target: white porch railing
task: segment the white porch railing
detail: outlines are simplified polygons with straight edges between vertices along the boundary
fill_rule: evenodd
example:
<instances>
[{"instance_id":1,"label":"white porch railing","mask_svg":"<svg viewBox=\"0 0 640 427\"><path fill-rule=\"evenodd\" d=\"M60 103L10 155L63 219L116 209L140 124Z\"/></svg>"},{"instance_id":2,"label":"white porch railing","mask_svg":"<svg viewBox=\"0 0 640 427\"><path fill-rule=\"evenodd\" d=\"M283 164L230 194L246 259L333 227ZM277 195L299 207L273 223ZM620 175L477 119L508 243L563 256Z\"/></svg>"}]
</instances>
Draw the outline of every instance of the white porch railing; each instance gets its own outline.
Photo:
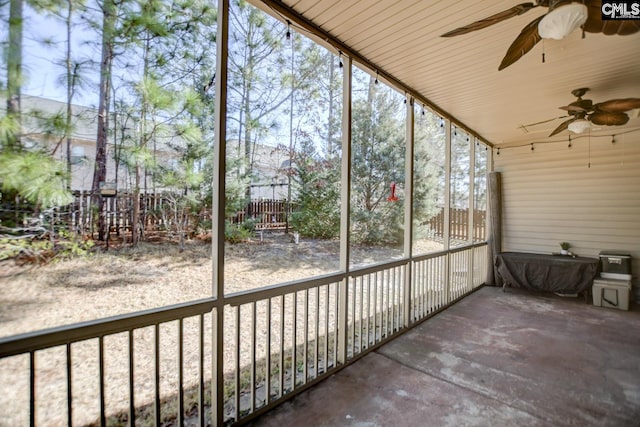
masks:
<instances>
[{"instance_id":1,"label":"white porch railing","mask_svg":"<svg viewBox=\"0 0 640 427\"><path fill-rule=\"evenodd\" d=\"M208 299L0 339L0 381L24 381L24 396L11 396L13 419L6 421L13 425L50 425L54 419L69 425L88 424L80 415L95 414L88 423L132 425L142 416L159 425L170 419L178 426L196 420L198 425L213 424L207 407L223 407L225 423L243 423L309 387L469 293L484 283L487 265L487 245L483 243L407 259L396 260L349 271L224 296L224 326L223 349L216 349L211 336L212 324L216 316L216 300ZM222 402L211 402L211 384L215 384L209 363L215 353L223 355L224 389L214 394ZM76 375L94 375L99 393L94 400L86 398L85 391L73 385ZM126 407L110 404L106 394L110 382L121 382ZM95 360L80 360L74 356L74 348L87 345L95 345ZM150 336L151 348L136 345L136 337L143 332ZM195 324L196 333L185 334L184 322ZM52 390L63 395L55 399ZM122 341L117 349L113 343ZM47 382L39 379L46 374Z\"/></svg>"}]
</instances>

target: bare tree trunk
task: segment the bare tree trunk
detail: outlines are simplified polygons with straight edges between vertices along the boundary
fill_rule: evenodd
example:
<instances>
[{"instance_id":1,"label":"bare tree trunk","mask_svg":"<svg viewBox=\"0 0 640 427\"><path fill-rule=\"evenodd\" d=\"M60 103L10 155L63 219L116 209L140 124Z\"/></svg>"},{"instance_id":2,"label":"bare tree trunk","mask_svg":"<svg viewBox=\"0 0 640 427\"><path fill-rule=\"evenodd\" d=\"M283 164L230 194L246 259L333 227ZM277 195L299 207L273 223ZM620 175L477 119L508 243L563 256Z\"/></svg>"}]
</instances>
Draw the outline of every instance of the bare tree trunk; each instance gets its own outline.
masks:
<instances>
[{"instance_id":1,"label":"bare tree trunk","mask_svg":"<svg viewBox=\"0 0 640 427\"><path fill-rule=\"evenodd\" d=\"M95 166L92 185L92 203L98 207L98 239L102 241L105 237L106 231L105 214L100 191L100 185L106 181L107 145L109 118L110 97L111 91L111 72L113 57L113 40L115 21L115 5L112 0L105 0L103 6L102 60L101 60L99 94L98 118Z\"/></svg>"},{"instance_id":2,"label":"bare tree trunk","mask_svg":"<svg viewBox=\"0 0 640 427\"><path fill-rule=\"evenodd\" d=\"M293 131L294 111L294 97L296 88L294 75L295 71L295 33L291 35L291 64L290 62L291 70L290 106L289 129L289 151L288 149L289 162L287 174L287 198L285 210L285 220L286 218L285 233L289 234L289 218L290 204L292 196L292 176L291 172L293 159L294 141Z\"/></svg>"},{"instance_id":3,"label":"bare tree trunk","mask_svg":"<svg viewBox=\"0 0 640 427\"><path fill-rule=\"evenodd\" d=\"M135 183L132 202L133 204L133 218L131 230L132 230L132 246L136 247L139 241L139 237L140 229L139 225L140 223L140 187L141 177L140 179L141 169L140 164L136 161L135 170Z\"/></svg>"},{"instance_id":4,"label":"bare tree trunk","mask_svg":"<svg viewBox=\"0 0 640 427\"><path fill-rule=\"evenodd\" d=\"M333 159L334 153L333 128L332 124L332 120L334 112L334 93L333 82L335 78L335 67L334 58L331 56L329 75L328 97L329 103L328 109L327 132L327 155L329 159Z\"/></svg>"},{"instance_id":5,"label":"bare tree trunk","mask_svg":"<svg viewBox=\"0 0 640 427\"><path fill-rule=\"evenodd\" d=\"M250 126L245 126L244 149L245 153L246 173L249 178L248 180L248 184L245 190L245 197L247 202L246 214L248 219L251 219L253 215L251 203L251 178L253 174L252 147L252 132ZM251 115L250 108L251 104L250 93L250 89L247 89L243 108L246 122L250 124Z\"/></svg>"},{"instance_id":6,"label":"bare tree trunk","mask_svg":"<svg viewBox=\"0 0 640 427\"><path fill-rule=\"evenodd\" d=\"M73 178L72 171L72 139L71 135L72 119L72 105L75 89L77 73L77 69L72 69L71 53L72 49L71 40L71 34L73 10L74 3L73 0L68 0L68 5L66 21L66 55L65 60L66 64L67 92L66 119L65 125L66 143L67 177L67 190L72 191ZM73 222L72 215L73 203L69 209L68 222L68 229L72 230Z\"/></svg>"},{"instance_id":7,"label":"bare tree trunk","mask_svg":"<svg viewBox=\"0 0 640 427\"><path fill-rule=\"evenodd\" d=\"M9 33L9 45L7 59L7 116L11 117L15 123L16 128L16 133L11 133L7 141L7 145L6 149L10 151L17 151L21 150L21 129L20 125L21 105L22 61L23 4L23 0L10 0Z\"/></svg>"},{"instance_id":8,"label":"bare tree trunk","mask_svg":"<svg viewBox=\"0 0 640 427\"><path fill-rule=\"evenodd\" d=\"M142 167L140 158L136 156L135 165L135 185L133 193L134 199L132 233L132 245L137 247L141 232L140 193ZM147 143L147 120L148 100L143 92L141 106L139 148L145 147ZM149 38L145 42L143 57L144 66L143 71L143 79L148 76L149 60ZM146 166L145 169L145 195L146 197Z\"/></svg>"},{"instance_id":9,"label":"bare tree trunk","mask_svg":"<svg viewBox=\"0 0 640 427\"><path fill-rule=\"evenodd\" d=\"M377 84L377 76L375 80L372 76L369 76L368 90L367 95L367 122L364 143L366 143L366 149L370 157L373 150L373 124L373 104L375 96L375 86ZM368 175L367 173L368 182L365 186L364 199L365 209L371 213L375 208L374 194L375 196L373 175L374 161L368 161Z\"/></svg>"},{"instance_id":10,"label":"bare tree trunk","mask_svg":"<svg viewBox=\"0 0 640 427\"><path fill-rule=\"evenodd\" d=\"M72 146L71 131L72 103L74 92L74 79L75 75L72 69L71 56L71 31L73 8L73 0L68 0L68 7L66 21L66 33L67 37L66 44L66 55L65 59L67 84L67 97L65 130L66 138L66 153L68 180L67 188L71 191L72 183L72 167L71 150Z\"/></svg>"}]
</instances>

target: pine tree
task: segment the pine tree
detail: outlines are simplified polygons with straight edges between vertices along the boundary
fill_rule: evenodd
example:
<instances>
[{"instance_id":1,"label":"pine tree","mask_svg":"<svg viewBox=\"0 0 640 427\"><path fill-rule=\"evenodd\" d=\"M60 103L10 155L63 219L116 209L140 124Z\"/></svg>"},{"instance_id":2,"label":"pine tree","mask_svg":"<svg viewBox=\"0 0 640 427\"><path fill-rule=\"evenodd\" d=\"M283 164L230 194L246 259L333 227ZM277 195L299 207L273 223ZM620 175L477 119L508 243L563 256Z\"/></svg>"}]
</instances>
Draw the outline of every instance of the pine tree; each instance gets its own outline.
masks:
<instances>
[{"instance_id":1,"label":"pine tree","mask_svg":"<svg viewBox=\"0 0 640 427\"><path fill-rule=\"evenodd\" d=\"M299 148L294 154L295 168L295 174L293 178L297 194L295 202L296 210L292 218L293 228L303 236L314 238L331 239L339 236L340 228L340 206L337 202L340 198L340 169L330 160L322 158L316 150L314 142L308 138L303 138Z\"/></svg>"},{"instance_id":2,"label":"pine tree","mask_svg":"<svg viewBox=\"0 0 640 427\"><path fill-rule=\"evenodd\" d=\"M23 0L9 0L10 9L8 26L9 32L7 58L7 82L6 87L7 95L6 100L7 112L2 124L3 130L3 149L9 151L19 151L22 149L21 136L21 109L20 105L21 101L22 69L23 6Z\"/></svg>"},{"instance_id":3,"label":"pine tree","mask_svg":"<svg viewBox=\"0 0 640 427\"><path fill-rule=\"evenodd\" d=\"M413 210L414 227L413 239L418 240L424 238L428 230L427 223L431 218L439 213L444 203L444 168L445 136L441 121L437 115L423 109L416 112L414 155Z\"/></svg>"},{"instance_id":4,"label":"pine tree","mask_svg":"<svg viewBox=\"0 0 640 427\"><path fill-rule=\"evenodd\" d=\"M97 126L96 147L95 166L92 184L92 205L97 208L98 216L98 240L104 240L107 232L104 214L104 207L101 192L101 185L106 182L107 149L112 79L112 67L114 56L114 51L117 16L116 4L114 0L104 0L102 5L101 50L100 75Z\"/></svg>"},{"instance_id":5,"label":"pine tree","mask_svg":"<svg viewBox=\"0 0 640 427\"><path fill-rule=\"evenodd\" d=\"M372 75L365 84L367 97L354 99L352 130L353 135L352 172L353 176L352 193L352 210L351 217L353 242L375 245L389 244L394 245L401 244L403 235L403 197L396 201L389 200L392 184L399 192L404 181L404 117L398 117L400 101L391 89L376 83Z\"/></svg>"},{"instance_id":6,"label":"pine tree","mask_svg":"<svg viewBox=\"0 0 640 427\"><path fill-rule=\"evenodd\" d=\"M84 89L88 88L88 81L85 74L91 62L89 58L81 58L72 50L73 33L79 24L79 16L87 11L84 1L66 0L37 0L38 11L53 18L64 26L64 55L60 58L54 58L53 64L59 67L62 71L56 81L66 90L65 110L56 113L41 111L28 111L24 114L38 117L43 134L59 139L51 151L51 156L55 154L64 143L66 153L67 173L69 180L66 187L71 191L72 159L72 136L75 118L73 111L73 106L76 96ZM60 42L55 39L46 38L40 41L45 47L55 50Z\"/></svg>"},{"instance_id":7,"label":"pine tree","mask_svg":"<svg viewBox=\"0 0 640 427\"><path fill-rule=\"evenodd\" d=\"M6 69L6 87L7 113L0 121L0 184L4 195L17 195L35 205L36 210L70 203L72 197L66 188L68 176L63 166L52 158L44 151L36 149L26 152L22 139L23 135L21 101L21 93L23 70L23 24L24 2L20 0L9 0L8 43ZM54 1L33 1L34 6L41 10L53 10L60 5ZM51 120L56 123L56 116Z\"/></svg>"},{"instance_id":8,"label":"pine tree","mask_svg":"<svg viewBox=\"0 0 640 427\"><path fill-rule=\"evenodd\" d=\"M228 133L238 139L235 146L227 146L227 157L235 159L242 159L238 164L238 168L233 172L238 180L249 184L254 176L256 148L260 138L264 136L268 129L274 126L274 122L269 120L272 114L280 109L290 98L291 93L286 76L282 71L285 61L283 41L285 34L281 23L244 1L240 0L230 8L229 82L228 105L229 114ZM244 192L244 203L250 202L251 188L247 185ZM247 217L251 217L253 213L247 210Z\"/></svg>"},{"instance_id":9,"label":"pine tree","mask_svg":"<svg viewBox=\"0 0 640 427\"><path fill-rule=\"evenodd\" d=\"M133 190L134 200L138 201L143 193L156 192L158 183L169 191L175 206L182 205L187 198L203 201L205 192L196 191L193 181L200 185L204 180L200 176L205 168L207 152L202 128L212 131L212 127L202 126L207 123L212 123L212 108L205 103L208 95L206 84L211 81L214 60L206 54L214 38L211 26L215 20L215 11L207 2L191 0L176 2L160 2L151 0L138 3L138 7L128 12L122 19L123 35L129 46L139 43L139 48L134 51L140 59L140 74L129 83L135 90L128 96L134 100L130 112L134 111L137 133L130 146L124 148L134 177ZM146 212L140 210L140 202L133 205L133 244L137 243ZM159 162L158 155L161 150L174 159L172 168ZM185 179L184 185L178 185L178 176ZM146 181L150 171L151 182ZM129 51L129 59L135 56Z\"/></svg>"},{"instance_id":10,"label":"pine tree","mask_svg":"<svg viewBox=\"0 0 640 427\"><path fill-rule=\"evenodd\" d=\"M294 168L290 171L288 176L292 177L291 187L295 196L293 201L296 209L292 219L293 228L302 235L308 237L329 239L338 237L340 230L340 179L341 175L340 158L341 146L339 137L340 109L340 94L338 89L341 82L341 74L337 72L339 62L332 53L323 50L309 40L305 40L298 52L299 60L296 67L299 71L300 89L294 93L295 99L297 125L294 135L297 142L291 150ZM290 114L293 120L294 112Z\"/></svg>"}]
</instances>

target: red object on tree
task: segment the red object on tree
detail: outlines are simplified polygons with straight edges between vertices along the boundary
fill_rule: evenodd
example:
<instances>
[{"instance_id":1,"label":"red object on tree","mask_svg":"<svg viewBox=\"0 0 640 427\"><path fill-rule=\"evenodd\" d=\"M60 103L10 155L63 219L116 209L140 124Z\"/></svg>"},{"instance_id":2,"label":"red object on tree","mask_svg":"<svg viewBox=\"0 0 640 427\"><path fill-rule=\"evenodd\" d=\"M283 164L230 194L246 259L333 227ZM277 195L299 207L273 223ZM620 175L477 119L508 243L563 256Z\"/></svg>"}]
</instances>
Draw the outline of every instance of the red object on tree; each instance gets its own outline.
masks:
<instances>
[{"instance_id":1,"label":"red object on tree","mask_svg":"<svg viewBox=\"0 0 640 427\"><path fill-rule=\"evenodd\" d=\"M396 196L395 191L396 193L396 183L394 182L392 182L390 186L391 190L391 194L390 197L387 198L387 201L394 202L398 201L400 199Z\"/></svg>"}]
</instances>

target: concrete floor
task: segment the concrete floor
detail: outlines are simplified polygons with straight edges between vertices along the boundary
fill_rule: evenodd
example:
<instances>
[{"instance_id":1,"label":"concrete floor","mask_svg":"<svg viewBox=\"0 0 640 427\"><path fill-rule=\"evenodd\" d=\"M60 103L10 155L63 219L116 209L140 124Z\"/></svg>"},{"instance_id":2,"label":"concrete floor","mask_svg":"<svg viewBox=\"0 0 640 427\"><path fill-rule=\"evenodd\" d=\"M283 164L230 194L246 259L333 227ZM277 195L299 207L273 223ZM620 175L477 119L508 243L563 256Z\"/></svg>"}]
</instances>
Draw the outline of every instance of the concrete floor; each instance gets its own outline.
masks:
<instances>
[{"instance_id":1,"label":"concrete floor","mask_svg":"<svg viewBox=\"0 0 640 427\"><path fill-rule=\"evenodd\" d=\"M513 289L503 292L498 288L485 287L324 381L254 421L253 426L592 426L640 426L640 310L636 305L629 311L595 307L577 298L565 298Z\"/></svg>"}]
</instances>

